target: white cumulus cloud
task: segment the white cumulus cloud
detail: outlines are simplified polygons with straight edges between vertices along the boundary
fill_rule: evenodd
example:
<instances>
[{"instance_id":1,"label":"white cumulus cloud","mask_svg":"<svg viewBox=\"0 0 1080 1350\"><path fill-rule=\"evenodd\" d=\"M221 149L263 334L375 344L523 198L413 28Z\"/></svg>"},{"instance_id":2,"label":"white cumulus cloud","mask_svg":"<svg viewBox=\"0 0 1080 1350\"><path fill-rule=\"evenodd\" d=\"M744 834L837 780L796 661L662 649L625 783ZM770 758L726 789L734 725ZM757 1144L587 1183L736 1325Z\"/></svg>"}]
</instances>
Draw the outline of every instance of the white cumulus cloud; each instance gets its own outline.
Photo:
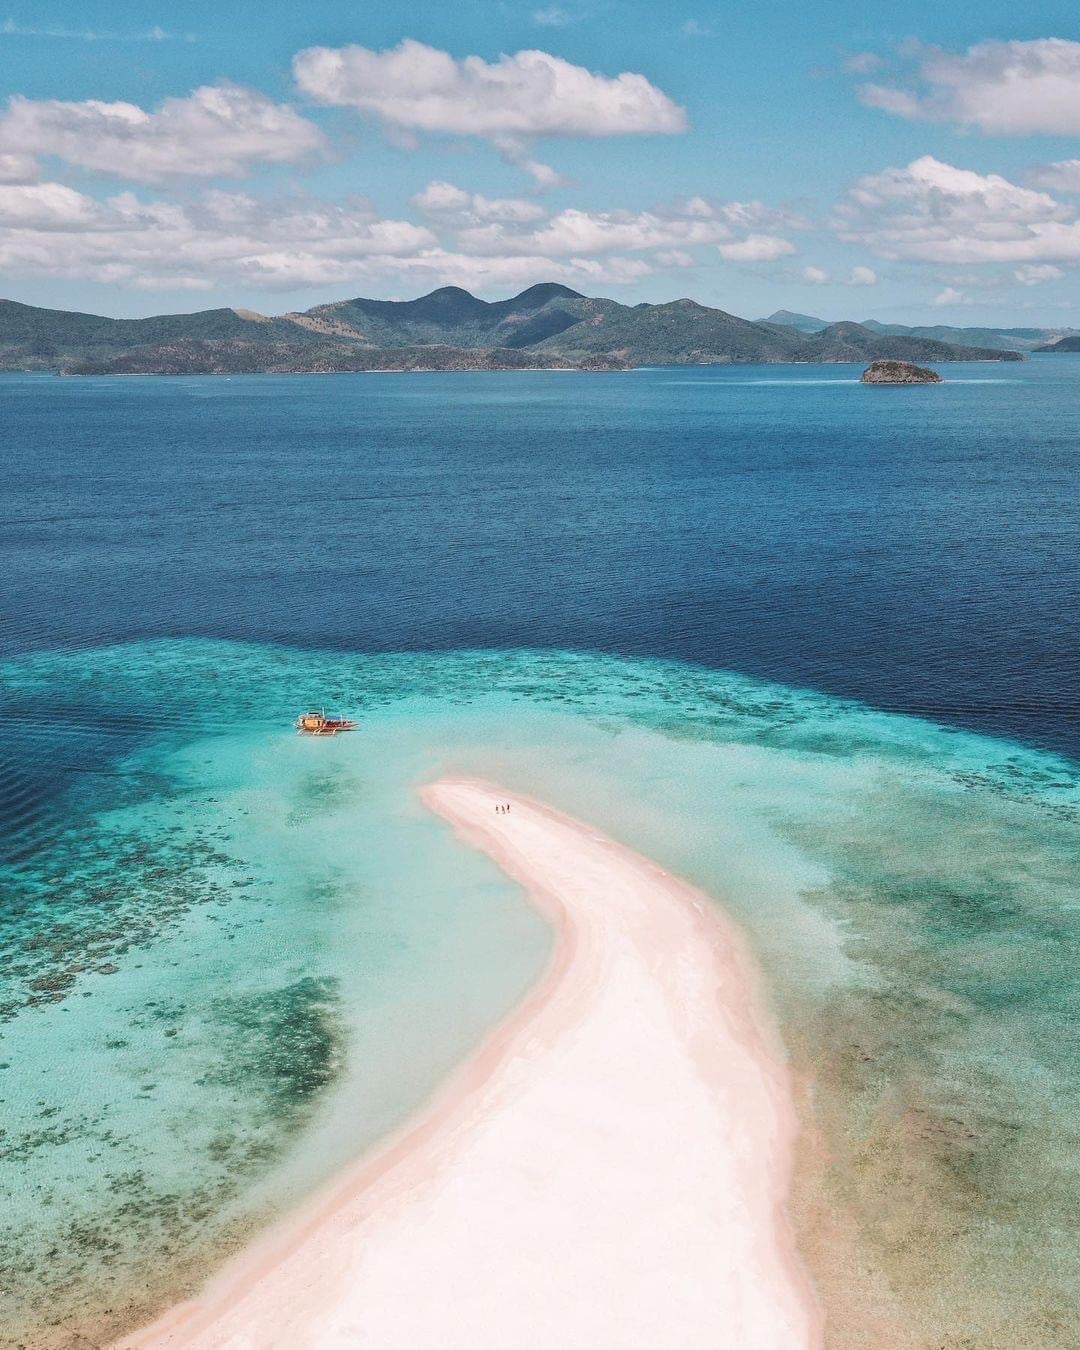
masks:
<instances>
[{"instance_id":1,"label":"white cumulus cloud","mask_svg":"<svg viewBox=\"0 0 1080 1350\"><path fill-rule=\"evenodd\" d=\"M858 265L852 268L847 279L847 284L851 286L872 286L877 284L879 280L877 273L872 269L864 265Z\"/></svg>"},{"instance_id":2,"label":"white cumulus cloud","mask_svg":"<svg viewBox=\"0 0 1080 1350\"><path fill-rule=\"evenodd\" d=\"M502 257L520 256L581 260L600 255L630 255L649 251L658 265L683 268L694 265L693 249L700 246L720 246L729 249L727 256L736 261L769 261L795 251L791 243L773 234L736 231L731 222L744 226L749 219L763 218L769 210L758 203L709 203L699 196L645 211L565 209L550 213L532 199L489 198L437 179L412 199L413 203L442 228L453 233L456 249L473 256Z\"/></svg>"},{"instance_id":3,"label":"white cumulus cloud","mask_svg":"<svg viewBox=\"0 0 1080 1350\"><path fill-rule=\"evenodd\" d=\"M1027 175L1028 181L1039 187L1071 193L1080 192L1080 159L1068 159L1038 166Z\"/></svg>"},{"instance_id":4,"label":"white cumulus cloud","mask_svg":"<svg viewBox=\"0 0 1080 1350\"><path fill-rule=\"evenodd\" d=\"M1013 274L1015 279L1023 285L1032 286L1063 279L1066 274L1061 268L1051 264L1025 264L1015 269Z\"/></svg>"},{"instance_id":5,"label":"white cumulus cloud","mask_svg":"<svg viewBox=\"0 0 1080 1350\"><path fill-rule=\"evenodd\" d=\"M812 223L803 215L783 207L773 207L759 200L717 200L697 195L677 202L676 206L680 213L698 218L722 221L736 229L756 230L773 230L781 228L809 229Z\"/></svg>"},{"instance_id":6,"label":"white cumulus cloud","mask_svg":"<svg viewBox=\"0 0 1080 1350\"><path fill-rule=\"evenodd\" d=\"M363 202L294 201L282 204L216 190L187 205L143 199L127 191L102 202L60 183L0 186L0 270L11 276L45 275L88 279L145 287L154 279L190 288L210 282L233 287L241 283L270 287L344 281L378 258L383 266L439 247L431 230L404 220L381 219Z\"/></svg>"},{"instance_id":7,"label":"white cumulus cloud","mask_svg":"<svg viewBox=\"0 0 1080 1350\"><path fill-rule=\"evenodd\" d=\"M49 232L91 227L101 216L102 210L93 199L63 184L48 182L26 185L5 185L0 188L0 228Z\"/></svg>"},{"instance_id":8,"label":"white cumulus cloud","mask_svg":"<svg viewBox=\"0 0 1080 1350\"><path fill-rule=\"evenodd\" d=\"M859 180L836 209L834 224L842 239L867 246L886 258L953 263L1056 261L1080 256L1080 224L1076 212L1045 192L1022 187L997 174L980 174L925 156L902 168L892 168Z\"/></svg>"},{"instance_id":9,"label":"white cumulus cloud","mask_svg":"<svg viewBox=\"0 0 1080 1350\"><path fill-rule=\"evenodd\" d=\"M625 72L612 77L595 73L541 50L524 50L489 62L478 56L461 58L409 38L395 47L381 52L359 46L309 48L296 54L292 67L299 89L318 103L352 107L396 131L448 133L480 137L499 143L506 139L551 136L601 137L637 133L676 133L687 129L686 112L641 74Z\"/></svg>"},{"instance_id":10,"label":"white cumulus cloud","mask_svg":"<svg viewBox=\"0 0 1080 1350\"><path fill-rule=\"evenodd\" d=\"M0 118L0 153L22 156L52 156L77 166L132 181L152 183L178 177L203 178L245 175L255 164L296 163L325 151L323 132L288 105L277 104L259 92L229 84L201 87L185 98L168 98L153 113L127 102L36 100L14 96Z\"/></svg>"},{"instance_id":11,"label":"white cumulus cloud","mask_svg":"<svg viewBox=\"0 0 1080 1350\"><path fill-rule=\"evenodd\" d=\"M692 254L685 250L674 249L672 250L662 250L656 254L656 260L661 264L668 267L688 268L694 265L695 260Z\"/></svg>"},{"instance_id":12,"label":"white cumulus cloud","mask_svg":"<svg viewBox=\"0 0 1080 1350\"><path fill-rule=\"evenodd\" d=\"M779 236L759 233L752 233L743 239L718 245L718 251L725 260L743 262L768 262L797 252L795 245L790 241Z\"/></svg>"},{"instance_id":13,"label":"white cumulus cloud","mask_svg":"<svg viewBox=\"0 0 1080 1350\"><path fill-rule=\"evenodd\" d=\"M32 156L20 153L0 151L0 183L29 183L34 181L38 178L39 172L38 165Z\"/></svg>"},{"instance_id":14,"label":"white cumulus cloud","mask_svg":"<svg viewBox=\"0 0 1080 1350\"><path fill-rule=\"evenodd\" d=\"M526 223L544 218L548 213L537 202L521 198L489 198L479 193L470 193L443 180L433 180L422 191L411 198L411 203L425 213L447 218L455 217L481 221L503 221Z\"/></svg>"},{"instance_id":15,"label":"white cumulus cloud","mask_svg":"<svg viewBox=\"0 0 1080 1350\"><path fill-rule=\"evenodd\" d=\"M102 201L57 182L0 185L0 272L11 277L79 278L148 291L251 287L284 292L311 287L342 288L384 284L389 277L418 290L449 283L498 294L546 279L581 288L629 285L653 271L652 262L613 251L598 257L579 252L557 257L525 251L485 253L446 246L433 229L407 220L381 218L364 200L337 202L315 199L266 200L244 193L212 189L183 204L143 197L129 190Z\"/></svg>"},{"instance_id":16,"label":"white cumulus cloud","mask_svg":"<svg viewBox=\"0 0 1080 1350\"><path fill-rule=\"evenodd\" d=\"M567 180L553 167L543 162L519 154L514 157L513 161L532 178L537 189L546 190L566 185Z\"/></svg>"},{"instance_id":17,"label":"white cumulus cloud","mask_svg":"<svg viewBox=\"0 0 1080 1350\"><path fill-rule=\"evenodd\" d=\"M818 285L826 284L829 280L829 273L822 268L811 265L803 268L801 275L803 280L808 283Z\"/></svg>"},{"instance_id":18,"label":"white cumulus cloud","mask_svg":"<svg viewBox=\"0 0 1080 1350\"><path fill-rule=\"evenodd\" d=\"M914 84L885 85L872 83L861 85L858 95L863 103L903 117L951 123L991 134L1080 134L1080 42L1054 37L1043 39L981 42L958 54L913 43L909 50L916 63Z\"/></svg>"},{"instance_id":19,"label":"white cumulus cloud","mask_svg":"<svg viewBox=\"0 0 1080 1350\"><path fill-rule=\"evenodd\" d=\"M966 303L967 299L963 292L953 287L946 287L935 296L932 303L938 307L946 307Z\"/></svg>"},{"instance_id":20,"label":"white cumulus cloud","mask_svg":"<svg viewBox=\"0 0 1080 1350\"><path fill-rule=\"evenodd\" d=\"M689 218L675 213L616 211L592 211L570 208L559 212L534 229L520 230L499 222L463 229L457 236L458 245L467 251L483 254L532 254L552 257L585 256L612 251L630 251L690 247L700 244L711 244L730 236L730 228L720 221Z\"/></svg>"}]
</instances>

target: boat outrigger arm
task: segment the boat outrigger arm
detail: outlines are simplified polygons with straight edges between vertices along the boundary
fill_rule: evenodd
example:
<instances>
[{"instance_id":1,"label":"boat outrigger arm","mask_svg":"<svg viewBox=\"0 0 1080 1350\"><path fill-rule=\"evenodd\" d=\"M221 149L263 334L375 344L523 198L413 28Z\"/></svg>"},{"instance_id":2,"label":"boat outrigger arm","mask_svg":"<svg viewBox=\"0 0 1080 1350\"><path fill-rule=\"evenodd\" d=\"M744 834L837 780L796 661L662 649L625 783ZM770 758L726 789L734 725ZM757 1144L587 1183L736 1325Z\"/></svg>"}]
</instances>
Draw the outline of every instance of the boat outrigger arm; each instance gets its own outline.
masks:
<instances>
[{"instance_id":1,"label":"boat outrigger arm","mask_svg":"<svg viewBox=\"0 0 1080 1350\"><path fill-rule=\"evenodd\" d=\"M332 735L355 729L358 723L354 720L337 717L328 717L322 710L305 713L298 717L294 725L298 733L317 736Z\"/></svg>"}]
</instances>

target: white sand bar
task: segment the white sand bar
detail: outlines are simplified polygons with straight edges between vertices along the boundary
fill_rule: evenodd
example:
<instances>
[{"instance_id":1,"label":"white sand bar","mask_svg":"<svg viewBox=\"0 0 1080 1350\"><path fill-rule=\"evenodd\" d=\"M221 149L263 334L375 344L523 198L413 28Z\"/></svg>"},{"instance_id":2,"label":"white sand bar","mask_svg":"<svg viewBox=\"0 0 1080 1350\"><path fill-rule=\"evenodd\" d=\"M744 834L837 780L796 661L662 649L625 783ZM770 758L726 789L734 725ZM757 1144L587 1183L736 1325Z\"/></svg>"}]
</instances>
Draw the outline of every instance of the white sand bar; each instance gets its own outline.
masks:
<instances>
[{"instance_id":1,"label":"white sand bar","mask_svg":"<svg viewBox=\"0 0 1080 1350\"><path fill-rule=\"evenodd\" d=\"M363 1347L367 1350L793 1350L822 1344L820 1311L795 1251L783 1208L796 1122L782 1054L761 1013L753 968L739 936L711 901L646 860L563 815L484 783L445 780L422 790L423 801L525 888L556 928L555 954L542 983L406 1132L356 1167L305 1213L255 1245L197 1300L178 1308L124 1346L244 1350Z\"/></svg>"}]
</instances>

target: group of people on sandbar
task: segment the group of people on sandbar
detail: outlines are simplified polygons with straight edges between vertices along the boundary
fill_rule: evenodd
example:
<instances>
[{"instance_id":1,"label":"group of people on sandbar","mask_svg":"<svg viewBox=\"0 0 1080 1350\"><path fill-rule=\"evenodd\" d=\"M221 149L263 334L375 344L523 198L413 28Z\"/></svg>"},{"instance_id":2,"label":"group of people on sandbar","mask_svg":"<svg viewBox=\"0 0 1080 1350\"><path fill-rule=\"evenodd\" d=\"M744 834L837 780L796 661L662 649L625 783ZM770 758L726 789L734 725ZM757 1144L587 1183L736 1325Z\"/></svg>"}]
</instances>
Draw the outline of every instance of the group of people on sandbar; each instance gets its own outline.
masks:
<instances>
[{"instance_id":1,"label":"group of people on sandbar","mask_svg":"<svg viewBox=\"0 0 1080 1350\"><path fill-rule=\"evenodd\" d=\"M510 812L510 803L499 803L495 805L495 812L498 814L505 814Z\"/></svg>"}]
</instances>

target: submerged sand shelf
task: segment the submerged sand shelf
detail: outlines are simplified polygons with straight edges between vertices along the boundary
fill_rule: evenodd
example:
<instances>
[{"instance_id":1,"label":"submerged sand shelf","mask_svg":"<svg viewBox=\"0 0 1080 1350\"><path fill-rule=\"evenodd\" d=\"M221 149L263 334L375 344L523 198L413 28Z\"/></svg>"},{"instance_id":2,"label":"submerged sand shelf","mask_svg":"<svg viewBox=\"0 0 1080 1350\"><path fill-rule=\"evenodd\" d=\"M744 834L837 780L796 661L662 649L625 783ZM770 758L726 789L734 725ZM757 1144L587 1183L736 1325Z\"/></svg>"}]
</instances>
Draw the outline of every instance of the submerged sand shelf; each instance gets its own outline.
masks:
<instances>
[{"instance_id":1,"label":"submerged sand shelf","mask_svg":"<svg viewBox=\"0 0 1080 1350\"><path fill-rule=\"evenodd\" d=\"M342 1346L457 1350L665 1346L677 1350L733 1345L792 1350L821 1342L820 1314L783 1213L795 1130L790 1085L776 1038L762 1015L754 973L740 936L701 894L586 826L522 797L474 781L447 779L423 790L424 802L524 887L559 935L551 963L539 985L408 1130L357 1167L314 1204L248 1251L201 1296L122 1344L130 1350Z\"/></svg>"},{"instance_id":2,"label":"submerged sand shelf","mask_svg":"<svg viewBox=\"0 0 1080 1350\"><path fill-rule=\"evenodd\" d=\"M84 710L60 748L74 763L101 705L165 730L118 748L111 775L88 776L56 807L63 835L0 878L15 907L6 917L6 986L35 1000L8 1020L0 1188L7 1221L0 1319L12 1339L45 1350L108 1344L194 1293L242 1247L402 1126L541 976L552 931L513 882L416 802L416 785L444 775L487 777L590 821L721 900L754 943L791 1062L803 1115L791 1198L799 1245L827 1311L829 1350L976 1345L985 1350L1072 1346L1075 1306L1075 1062L1067 1035L1076 945L1075 879L1080 855L1080 765L1033 749L687 664L554 652L365 656L186 641L41 655L4 664L6 688L29 708L68 699ZM357 738L311 745L288 731L301 685L366 714Z\"/></svg>"}]
</instances>

